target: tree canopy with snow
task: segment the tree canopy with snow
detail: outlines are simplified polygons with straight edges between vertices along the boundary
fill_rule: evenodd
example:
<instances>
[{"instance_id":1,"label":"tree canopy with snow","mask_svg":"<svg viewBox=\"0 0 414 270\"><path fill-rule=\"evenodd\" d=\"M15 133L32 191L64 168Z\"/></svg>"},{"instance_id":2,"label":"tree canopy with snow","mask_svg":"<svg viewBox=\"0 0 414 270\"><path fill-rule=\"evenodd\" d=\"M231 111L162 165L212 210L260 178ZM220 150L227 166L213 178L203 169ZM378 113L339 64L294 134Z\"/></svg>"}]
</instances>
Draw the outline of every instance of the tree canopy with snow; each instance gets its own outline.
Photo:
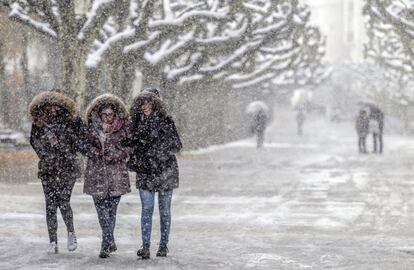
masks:
<instances>
[{"instance_id":1,"label":"tree canopy with snow","mask_svg":"<svg viewBox=\"0 0 414 270\"><path fill-rule=\"evenodd\" d=\"M412 73L414 66L414 49L413 45L414 29L414 18L413 13L414 9L414 5L408 1L374 0L366 0L364 13L368 17L367 24L368 35L369 39L365 47L365 53L367 57L373 59L378 63L389 69L393 69L402 73Z\"/></svg>"},{"instance_id":2,"label":"tree canopy with snow","mask_svg":"<svg viewBox=\"0 0 414 270\"><path fill-rule=\"evenodd\" d=\"M238 88L267 84L304 84L310 82L318 82L327 73L322 64L324 52L324 39L318 29L309 25L310 10L296 0L245 0L241 1L227 0L162 0L156 1L140 0L118 1L114 0L40 1L18 0L0 0L1 4L9 9L9 16L56 41L61 57L62 86L64 91L76 99L78 106L82 106L85 94L94 94L102 76L109 78L111 87L108 91L126 95L131 88L137 69L143 74L144 84L154 84L163 85L167 82L176 83L197 80L218 80L227 82Z\"/></svg>"},{"instance_id":3,"label":"tree canopy with snow","mask_svg":"<svg viewBox=\"0 0 414 270\"><path fill-rule=\"evenodd\" d=\"M411 1L391 0L366 0L364 8L364 13L367 17L367 25L368 40L365 46L365 54L367 58L377 65L377 68L369 68L371 71L366 74L380 73L383 78L379 78L379 82L384 82L384 86L375 86L376 92L380 92L389 99L404 107L414 103L414 97L412 91L412 82L414 78L414 49L413 45L414 29L414 15L413 17L414 6Z\"/></svg>"}]
</instances>

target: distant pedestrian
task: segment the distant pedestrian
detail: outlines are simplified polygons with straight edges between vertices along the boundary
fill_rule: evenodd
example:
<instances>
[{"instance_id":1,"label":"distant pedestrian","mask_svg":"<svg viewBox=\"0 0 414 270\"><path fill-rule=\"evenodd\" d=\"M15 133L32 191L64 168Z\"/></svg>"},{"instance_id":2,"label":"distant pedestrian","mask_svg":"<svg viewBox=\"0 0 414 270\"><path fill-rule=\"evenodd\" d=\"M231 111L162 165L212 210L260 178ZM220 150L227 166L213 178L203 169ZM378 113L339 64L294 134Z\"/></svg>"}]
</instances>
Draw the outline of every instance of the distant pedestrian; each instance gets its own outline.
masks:
<instances>
[{"instance_id":1,"label":"distant pedestrian","mask_svg":"<svg viewBox=\"0 0 414 270\"><path fill-rule=\"evenodd\" d=\"M260 101L257 101L250 103L247 108L247 112L250 118L251 123L250 124L250 129L252 133L256 135L256 142L257 148L261 148L263 146L264 142L265 131L269 120L269 111L270 111L268 107L264 102Z\"/></svg>"},{"instance_id":2,"label":"distant pedestrian","mask_svg":"<svg viewBox=\"0 0 414 270\"><path fill-rule=\"evenodd\" d=\"M86 149L85 153L88 158L85 175L84 192L92 196L98 216L99 223L102 230L102 238L101 249L99 255L100 259L109 257L111 253L117 250L114 237L117 209L121 196L131 191L127 167L128 150L120 144L127 138L127 111L125 106L119 98L110 94L104 94L94 99L88 107L86 112L87 126L85 134L86 145Z\"/></svg>"},{"instance_id":3,"label":"distant pedestrian","mask_svg":"<svg viewBox=\"0 0 414 270\"><path fill-rule=\"evenodd\" d=\"M368 115L366 110L360 110L356 120L356 130L358 137L358 145L359 153L367 153L366 146L366 139L369 132L369 120Z\"/></svg>"},{"instance_id":4,"label":"distant pedestrian","mask_svg":"<svg viewBox=\"0 0 414 270\"><path fill-rule=\"evenodd\" d=\"M83 124L81 120L76 113L74 101L55 90L43 92L34 97L29 106L29 111L33 121L31 132L30 141L33 148L39 157L38 176L41 180L46 202L46 219L50 242L48 253L58 253L58 243L57 230L58 226L57 217L57 209L59 208L66 226L68 236L67 243L67 247L69 251L74 251L77 247L77 241L74 228L73 219L73 214L70 202L72 191L75 184L76 178L80 177L80 166L77 156L80 144L80 136Z\"/></svg>"},{"instance_id":5,"label":"distant pedestrian","mask_svg":"<svg viewBox=\"0 0 414 270\"><path fill-rule=\"evenodd\" d=\"M373 152L376 153L382 154L383 150L383 139L384 119L384 115L383 113L378 107L374 106L370 106L369 121L370 119L370 132L372 133L373 139Z\"/></svg>"},{"instance_id":6,"label":"distant pedestrian","mask_svg":"<svg viewBox=\"0 0 414 270\"><path fill-rule=\"evenodd\" d=\"M304 109L298 109L296 116L297 128L297 132L299 136L302 136L303 134L303 126L306 118L305 114Z\"/></svg>"},{"instance_id":7,"label":"distant pedestrian","mask_svg":"<svg viewBox=\"0 0 414 270\"><path fill-rule=\"evenodd\" d=\"M146 259L150 259L150 250L153 212L155 195L158 194L158 201L160 220L161 237L158 250L156 255L160 257L167 257L171 220L171 205L173 190L179 186L179 172L177 160L175 155L181 150L182 144L173 120L171 116L167 113L159 95L159 91L154 91L150 89L143 91L135 98L131 107L131 116L129 137L128 144L131 148L131 157L129 163L130 170L135 171L137 177L136 186L139 191L141 202L141 220L142 248L138 250L137 256Z\"/></svg>"}]
</instances>

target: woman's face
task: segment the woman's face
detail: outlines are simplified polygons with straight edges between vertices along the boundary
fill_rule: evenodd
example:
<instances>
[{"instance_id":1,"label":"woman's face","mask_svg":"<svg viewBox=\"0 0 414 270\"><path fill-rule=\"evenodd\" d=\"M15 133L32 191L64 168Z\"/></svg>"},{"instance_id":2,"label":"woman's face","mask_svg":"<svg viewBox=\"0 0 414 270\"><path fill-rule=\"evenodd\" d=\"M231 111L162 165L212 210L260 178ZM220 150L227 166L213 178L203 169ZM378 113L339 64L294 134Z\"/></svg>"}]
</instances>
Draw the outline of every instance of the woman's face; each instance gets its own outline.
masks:
<instances>
[{"instance_id":1,"label":"woman's face","mask_svg":"<svg viewBox=\"0 0 414 270\"><path fill-rule=\"evenodd\" d=\"M150 101L145 100L140 107L143 112L146 116L150 115L153 111L153 107L154 107L152 102Z\"/></svg>"},{"instance_id":2,"label":"woman's face","mask_svg":"<svg viewBox=\"0 0 414 270\"><path fill-rule=\"evenodd\" d=\"M115 114L112 108L107 108L103 110L100 115L102 122L106 124L112 124L114 120Z\"/></svg>"},{"instance_id":3,"label":"woman's face","mask_svg":"<svg viewBox=\"0 0 414 270\"><path fill-rule=\"evenodd\" d=\"M49 105L45 107L45 111L46 115L50 116L54 117L52 116L57 116L60 112L60 107L55 105Z\"/></svg>"},{"instance_id":4,"label":"woman's face","mask_svg":"<svg viewBox=\"0 0 414 270\"><path fill-rule=\"evenodd\" d=\"M63 120L62 116L62 110L59 106L55 105L47 105L44 109L44 114L42 117L42 118L45 123L52 124L57 124Z\"/></svg>"}]
</instances>

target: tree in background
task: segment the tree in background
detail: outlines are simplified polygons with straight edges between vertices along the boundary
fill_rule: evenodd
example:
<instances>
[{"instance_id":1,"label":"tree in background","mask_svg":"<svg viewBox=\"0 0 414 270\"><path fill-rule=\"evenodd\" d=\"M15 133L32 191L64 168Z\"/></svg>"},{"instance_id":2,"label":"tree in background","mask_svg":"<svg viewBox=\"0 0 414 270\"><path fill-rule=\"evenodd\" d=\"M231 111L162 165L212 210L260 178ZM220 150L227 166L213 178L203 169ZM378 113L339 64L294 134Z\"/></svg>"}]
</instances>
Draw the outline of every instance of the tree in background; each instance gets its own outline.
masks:
<instances>
[{"instance_id":1,"label":"tree in background","mask_svg":"<svg viewBox=\"0 0 414 270\"><path fill-rule=\"evenodd\" d=\"M367 56L375 58L390 68L396 69L402 72L412 72L414 65L414 12L414 7L413 3L409 1L393 0L366 0L364 8L364 13L368 18L368 29L369 41L366 47Z\"/></svg>"},{"instance_id":2,"label":"tree in background","mask_svg":"<svg viewBox=\"0 0 414 270\"><path fill-rule=\"evenodd\" d=\"M4 40L0 40L0 96L1 94L0 99L2 102L2 106L4 109L4 101L6 100L5 81L6 76L5 69L4 50ZM2 114L2 119L1 119L3 123L7 121L7 115Z\"/></svg>"},{"instance_id":3,"label":"tree in background","mask_svg":"<svg viewBox=\"0 0 414 270\"><path fill-rule=\"evenodd\" d=\"M377 73L379 80L376 80L383 83L371 88L376 90L370 94L381 99L380 102L387 103L396 110L398 109L399 115L404 121L405 129L409 128L410 109L414 103L414 93L413 89L414 81L414 12L414 7L413 3L409 1L391 0L365 0L364 13L368 19L366 24L368 37L368 41L365 45L365 57L372 63L376 65L376 68L366 66L370 71L366 74L372 74Z\"/></svg>"},{"instance_id":4,"label":"tree in background","mask_svg":"<svg viewBox=\"0 0 414 270\"><path fill-rule=\"evenodd\" d=\"M55 41L61 57L62 87L66 93L75 98L79 107L83 106L85 94L92 95L96 94L102 81L106 82L110 91L126 97L130 90L137 69L143 74L144 84L174 84L187 81L225 80L236 87L247 87L271 82L278 84L300 81L317 80L318 74L322 74L320 62L324 52L324 41L318 30L309 26L310 11L296 0L274 0L270 1L254 0L162 0L157 1L137 0L84 0L72 1L40 0L35 1L23 0L0 0L0 4L9 9L9 16Z\"/></svg>"},{"instance_id":5,"label":"tree in background","mask_svg":"<svg viewBox=\"0 0 414 270\"><path fill-rule=\"evenodd\" d=\"M318 29L309 25L310 12L308 8L297 1L235 1L233 15L238 24L231 21L226 24L206 24L207 28L203 34L203 39L197 53L187 54L186 63L190 65L181 69L182 63L177 64L167 75L167 79L177 77L182 81L198 80L202 78L227 82L235 88L262 87L270 82L277 84L294 84L300 80L304 83L310 82L306 79L316 74L316 70L321 71L323 66L321 60L325 52L324 48L325 42ZM191 57L198 57L196 61L191 61ZM228 39L229 34L232 39Z\"/></svg>"}]
</instances>

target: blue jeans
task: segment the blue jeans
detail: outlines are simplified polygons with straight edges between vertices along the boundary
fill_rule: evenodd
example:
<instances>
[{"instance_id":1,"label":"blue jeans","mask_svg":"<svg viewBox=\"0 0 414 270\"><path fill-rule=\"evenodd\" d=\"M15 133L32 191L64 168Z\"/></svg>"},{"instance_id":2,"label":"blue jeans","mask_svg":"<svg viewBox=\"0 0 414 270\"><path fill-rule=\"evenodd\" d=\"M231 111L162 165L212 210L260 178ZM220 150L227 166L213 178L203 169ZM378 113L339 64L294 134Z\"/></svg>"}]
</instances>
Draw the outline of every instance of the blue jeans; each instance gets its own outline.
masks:
<instances>
[{"instance_id":1,"label":"blue jeans","mask_svg":"<svg viewBox=\"0 0 414 270\"><path fill-rule=\"evenodd\" d=\"M116 217L117 207L119 203L121 197L119 196L117 197L109 197L102 199L93 197L94 203L97 211L99 223L101 227L102 231L102 248L104 249L109 247L114 241L114 230L116 221Z\"/></svg>"},{"instance_id":2,"label":"blue jeans","mask_svg":"<svg viewBox=\"0 0 414 270\"><path fill-rule=\"evenodd\" d=\"M142 207L141 214L141 227L142 239L143 245L150 245L152 227L152 219L154 207L155 192L139 189L140 198ZM171 203L173 190L169 191L158 191L158 202L159 206L160 222L161 238L160 245L167 245L169 240L170 227L171 221Z\"/></svg>"}]
</instances>

